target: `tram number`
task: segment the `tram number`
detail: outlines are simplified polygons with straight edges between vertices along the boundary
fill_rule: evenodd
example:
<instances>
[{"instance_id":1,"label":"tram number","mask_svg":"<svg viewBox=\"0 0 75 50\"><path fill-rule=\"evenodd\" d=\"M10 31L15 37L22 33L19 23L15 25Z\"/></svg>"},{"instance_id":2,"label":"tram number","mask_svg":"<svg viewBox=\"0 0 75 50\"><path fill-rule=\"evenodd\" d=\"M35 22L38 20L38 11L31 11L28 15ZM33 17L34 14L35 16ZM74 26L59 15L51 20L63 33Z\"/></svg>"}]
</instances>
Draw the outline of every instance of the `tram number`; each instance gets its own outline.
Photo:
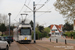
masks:
<instances>
[{"instance_id":1,"label":"tram number","mask_svg":"<svg viewBox=\"0 0 75 50\"><path fill-rule=\"evenodd\" d=\"M25 37L25 40L27 40L27 37Z\"/></svg>"}]
</instances>

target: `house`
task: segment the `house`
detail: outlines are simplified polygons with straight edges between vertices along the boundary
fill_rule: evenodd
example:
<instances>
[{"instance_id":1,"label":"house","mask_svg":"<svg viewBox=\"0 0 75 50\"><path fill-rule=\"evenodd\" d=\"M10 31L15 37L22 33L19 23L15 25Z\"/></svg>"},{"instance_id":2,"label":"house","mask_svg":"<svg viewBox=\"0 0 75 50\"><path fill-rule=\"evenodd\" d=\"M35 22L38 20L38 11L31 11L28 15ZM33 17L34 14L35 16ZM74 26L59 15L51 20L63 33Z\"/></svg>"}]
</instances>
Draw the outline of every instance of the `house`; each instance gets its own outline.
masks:
<instances>
[{"instance_id":1,"label":"house","mask_svg":"<svg viewBox=\"0 0 75 50\"><path fill-rule=\"evenodd\" d=\"M63 25L61 24L62 25L58 25L52 24L54 25L50 25L50 32L51 36L61 36L63 31L62 30Z\"/></svg>"}]
</instances>

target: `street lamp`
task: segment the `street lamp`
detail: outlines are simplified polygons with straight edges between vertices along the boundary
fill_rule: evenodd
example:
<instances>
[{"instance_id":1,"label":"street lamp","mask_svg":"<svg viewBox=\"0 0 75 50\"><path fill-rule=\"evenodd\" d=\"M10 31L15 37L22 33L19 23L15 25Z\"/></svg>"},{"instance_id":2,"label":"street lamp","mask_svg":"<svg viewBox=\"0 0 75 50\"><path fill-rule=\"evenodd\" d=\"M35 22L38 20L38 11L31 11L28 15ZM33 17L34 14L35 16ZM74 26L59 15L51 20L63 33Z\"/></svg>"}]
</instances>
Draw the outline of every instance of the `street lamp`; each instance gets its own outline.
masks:
<instances>
[{"instance_id":1,"label":"street lamp","mask_svg":"<svg viewBox=\"0 0 75 50\"><path fill-rule=\"evenodd\" d=\"M8 13L9 17L9 37L10 35L10 19L11 13Z\"/></svg>"}]
</instances>

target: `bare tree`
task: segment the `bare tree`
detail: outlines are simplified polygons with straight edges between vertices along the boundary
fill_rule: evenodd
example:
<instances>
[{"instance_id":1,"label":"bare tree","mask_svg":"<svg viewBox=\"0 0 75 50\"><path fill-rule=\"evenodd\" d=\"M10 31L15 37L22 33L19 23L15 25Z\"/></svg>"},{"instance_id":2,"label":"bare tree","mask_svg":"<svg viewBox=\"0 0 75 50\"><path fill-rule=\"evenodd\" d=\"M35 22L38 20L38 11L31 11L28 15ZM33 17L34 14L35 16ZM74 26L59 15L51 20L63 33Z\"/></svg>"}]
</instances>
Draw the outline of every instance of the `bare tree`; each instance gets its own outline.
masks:
<instances>
[{"instance_id":1,"label":"bare tree","mask_svg":"<svg viewBox=\"0 0 75 50\"><path fill-rule=\"evenodd\" d=\"M0 23L5 23L3 24L8 25L8 19L6 15L1 15L0 13Z\"/></svg>"}]
</instances>

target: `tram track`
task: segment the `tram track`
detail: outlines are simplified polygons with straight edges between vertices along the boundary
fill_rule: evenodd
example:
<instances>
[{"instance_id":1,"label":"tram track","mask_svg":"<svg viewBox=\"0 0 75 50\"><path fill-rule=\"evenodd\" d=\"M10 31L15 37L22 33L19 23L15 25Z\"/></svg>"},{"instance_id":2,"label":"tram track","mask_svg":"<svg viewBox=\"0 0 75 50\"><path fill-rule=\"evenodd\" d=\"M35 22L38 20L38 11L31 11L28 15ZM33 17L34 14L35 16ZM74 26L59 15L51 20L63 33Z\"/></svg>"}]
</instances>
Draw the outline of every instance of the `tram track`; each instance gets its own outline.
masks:
<instances>
[{"instance_id":1,"label":"tram track","mask_svg":"<svg viewBox=\"0 0 75 50\"><path fill-rule=\"evenodd\" d=\"M36 44L38 46L44 49L41 50L51 50L49 48Z\"/></svg>"},{"instance_id":2,"label":"tram track","mask_svg":"<svg viewBox=\"0 0 75 50\"><path fill-rule=\"evenodd\" d=\"M31 43L29 44L21 44L17 43L17 45L18 45L20 50L51 50L47 48L40 45Z\"/></svg>"},{"instance_id":3,"label":"tram track","mask_svg":"<svg viewBox=\"0 0 75 50\"><path fill-rule=\"evenodd\" d=\"M24 44L24 47L25 45L28 49L30 45L31 46L34 48L36 48L36 50L51 50L49 48L36 44L38 43L35 44L32 43L28 44ZM27 45L28 45L28 46L27 47Z\"/></svg>"},{"instance_id":4,"label":"tram track","mask_svg":"<svg viewBox=\"0 0 75 50\"><path fill-rule=\"evenodd\" d=\"M28 48L24 45L27 50L29 50L29 48Z\"/></svg>"},{"instance_id":5,"label":"tram track","mask_svg":"<svg viewBox=\"0 0 75 50\"><path fill-rule=\"evenodd\" d=\"M38 48L37 47L31 44L22 44L26 47L24 48L27 48L27 50L42 50Z\"/></svg>"}]
</instances>

